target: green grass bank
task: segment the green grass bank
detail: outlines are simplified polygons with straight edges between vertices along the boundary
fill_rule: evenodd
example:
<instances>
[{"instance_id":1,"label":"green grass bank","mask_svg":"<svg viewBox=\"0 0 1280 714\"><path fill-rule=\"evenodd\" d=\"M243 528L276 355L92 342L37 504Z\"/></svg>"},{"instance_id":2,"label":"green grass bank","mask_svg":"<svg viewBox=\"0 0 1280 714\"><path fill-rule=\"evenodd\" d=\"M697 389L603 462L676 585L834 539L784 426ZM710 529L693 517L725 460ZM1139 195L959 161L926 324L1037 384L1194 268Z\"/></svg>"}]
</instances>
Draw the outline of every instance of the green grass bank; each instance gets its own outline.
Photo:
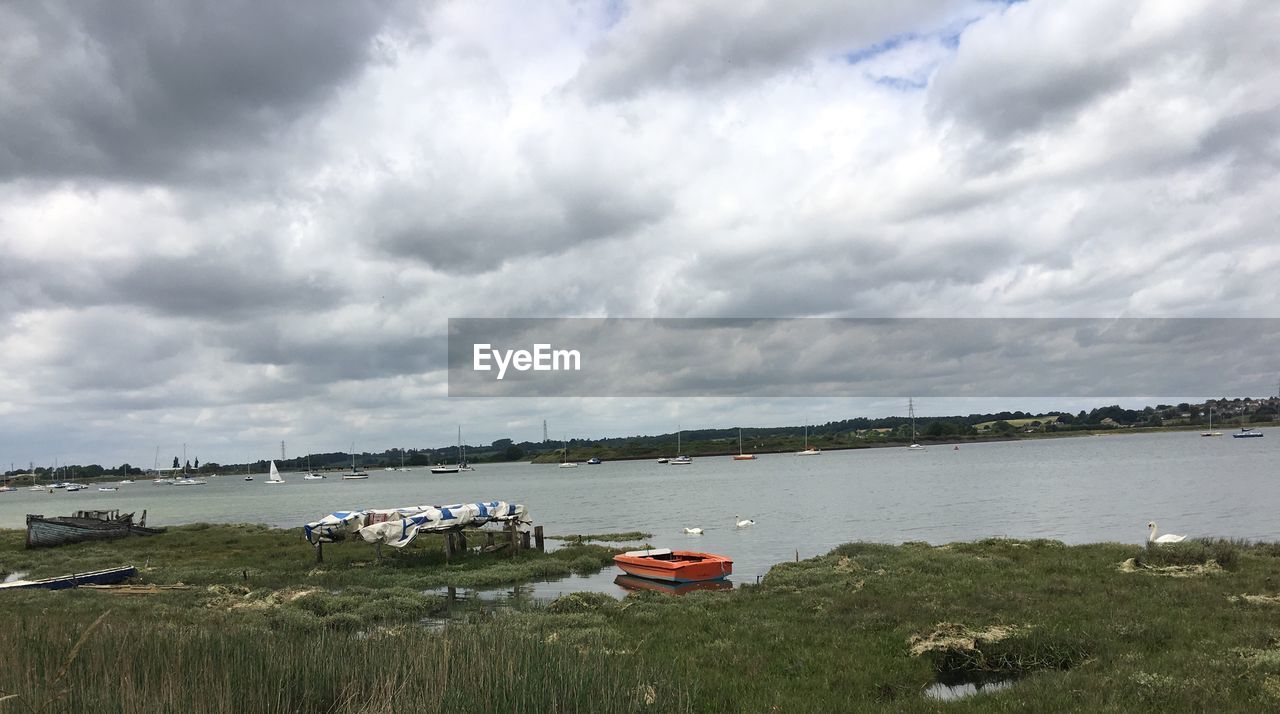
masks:
<instances>
[{"instance_id":1,"label":"green grass bank","mask_svg":"<svg viewBox=\"0 0 1280 714\"><path fill-rule=\"evenodd\" d=\"M423 591L444 585L493 584L553 576L607 561L613 551L597 545L571 545L553 553L473 554L448 566L429 543L373 561L369 546L349 542L326 549L326 563L318 567L296 532L253 527L192 526L153 538L24 552L19 533L0 533L0 571L26 570L33 577L130 562L143 566L142 582L192 586L145 595L90 591L0 593L7 626L0 631L7 664L0 672L1 711L392 712L407 706L427 712L666 711L1265 711L1280 707L1280 546L1196 541L1157 549L1117 544L1071 546L1051 541L990 540L941 546L850 543L820 557L777 565L761 584L678 597L646 592L623 599L582 593L545 604L490 612L440 625L445 599ZM1012 681L1011 686L946 703L924 694L936 681L970 681L995 677Z\"/></svg>"}]
</instances>

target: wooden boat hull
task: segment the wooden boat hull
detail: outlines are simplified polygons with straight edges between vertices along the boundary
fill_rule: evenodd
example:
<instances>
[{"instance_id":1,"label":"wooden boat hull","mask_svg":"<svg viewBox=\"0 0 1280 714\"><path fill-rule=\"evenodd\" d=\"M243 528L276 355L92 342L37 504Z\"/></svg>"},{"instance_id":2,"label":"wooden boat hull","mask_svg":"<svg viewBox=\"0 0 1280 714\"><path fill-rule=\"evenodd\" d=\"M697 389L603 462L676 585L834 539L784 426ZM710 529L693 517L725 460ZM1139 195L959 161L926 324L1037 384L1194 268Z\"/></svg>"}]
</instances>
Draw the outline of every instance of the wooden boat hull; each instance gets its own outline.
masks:
<instances>
[{"instance_id":1,"label":"wooden boat hull","mask_svg":"<svg viewBox=\"0 0 1280 714\"><path fill-rule=\"evenodd\" d=\"M724 556L688 551L661 550L635 551L614 556L614 562L621 570L632 576L670 583L686 583L719 580L732 574L732 560Z\"/></svg>"},{"instance_id":2,"label":"wooden boat hull","mask_svg":"<svg viewBox=\"0 0 1280 714\"><path fill-rule=\"evenodd\" d=\"M136 566L125 566L120 567L83 573L73 574L33 581L20 581L0 584L0 589L38 589L57 590L77 587L83 585L107 585L119 583L137 574Z\"/></svg>"},{"instance_id":3,"label":"wooden boat hull","mask_svg":"<svg viewBox=\"0 0 1280 714\"><path fill-rule=\"evenodd\" d=\"M46 518L40 515L27 515L26 548L52 547L76 542L122 538L132 535L153 535L163 533L163 528L149 528L137 525L132 522L132 513L112 519L73 517L58 517Z\"/></svg>"}]
</instances>

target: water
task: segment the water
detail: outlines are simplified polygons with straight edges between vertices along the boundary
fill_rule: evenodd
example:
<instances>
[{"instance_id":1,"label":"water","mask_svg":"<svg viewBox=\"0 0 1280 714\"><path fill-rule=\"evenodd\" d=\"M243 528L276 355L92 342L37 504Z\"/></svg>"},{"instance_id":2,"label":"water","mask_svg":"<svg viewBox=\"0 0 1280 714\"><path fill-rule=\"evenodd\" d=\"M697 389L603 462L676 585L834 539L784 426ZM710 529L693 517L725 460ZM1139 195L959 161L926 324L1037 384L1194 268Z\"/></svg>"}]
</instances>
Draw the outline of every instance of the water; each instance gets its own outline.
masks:
<instances>
[{"instance_id":1,"label":"water","mask_svg":"<svg viewBox=\"0 0 1280 714\"><path fill-rule=\"evenodd\" d=\"M659 465L651 461L614 462L571 469L525 464L480 465L475 472L433 476L425 468L402 472L373 471L366 481L302 481L298 474L285 474L286 486L270 486L236 476L211 477L207 486L156 486L147 481L121 486L119 492L36 493L24 489L0 495L0 527L22 528L25 514L61 515L90 508L148 511L148 525L206 522L251 522L294 528L335 510L498 499L523 503L548 534L582 534L638 530L653 533L652 546L710 551L734 558L735 582L753 582L777 562L826 552L838 544L858 540L897 543L911 540L941 543L995 536L1059 539L1069 543L1108 541L1143 543L1148 521L1157 520L1162 533L1280 540L1280 458L1280 430L1270 429L1262 439L1203 438L1191 432L1048 439L929 448L921 453L899 448L828 452L818 456L764 455L754 461L734 462L727 457L697 458L692 466ZM534 597L581 590L616 591L614 570L533 587ZM755 527L736 529L737 517L755 519ZM704 527L703 536L684 535L683 527ZM311 550L301 547L299 557L311 557Z\"/></svg>"},{"instance_id":2,"label":"water","mask_svg":"<svg viewBox=\"0 0 1280 714\"><path fill-rule=\"evenodd\" d=\"M1014 683L1013 679L1006 678L974 682L964 682L952 684L941 682L936 682L925 689L923 695L928 698L943 701L953 701L973 696L982 693L990 693L1000 691L1011 687Z\"/></svg>"}]
</instances>

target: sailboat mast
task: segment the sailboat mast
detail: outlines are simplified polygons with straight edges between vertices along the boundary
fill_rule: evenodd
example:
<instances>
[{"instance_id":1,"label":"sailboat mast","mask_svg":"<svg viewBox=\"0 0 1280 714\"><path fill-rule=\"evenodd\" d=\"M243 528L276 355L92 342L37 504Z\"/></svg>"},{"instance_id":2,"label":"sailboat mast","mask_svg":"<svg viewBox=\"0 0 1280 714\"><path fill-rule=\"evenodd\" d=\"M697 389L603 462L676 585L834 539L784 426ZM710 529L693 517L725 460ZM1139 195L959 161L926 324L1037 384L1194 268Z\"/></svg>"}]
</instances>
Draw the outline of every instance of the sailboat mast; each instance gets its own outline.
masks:
<instances>
[{"instance_id":1,"label":"sailboat mast","mask_svg":"<svg viewBox=\"0 0 1280 714\"><path fill-rule=\"evenodd\" d=\"M914 413L913 402L912 398L909 398L909 417L911 422L912 436L912 443L916 443L916 433Z\"/></svg>"}]
</instances>

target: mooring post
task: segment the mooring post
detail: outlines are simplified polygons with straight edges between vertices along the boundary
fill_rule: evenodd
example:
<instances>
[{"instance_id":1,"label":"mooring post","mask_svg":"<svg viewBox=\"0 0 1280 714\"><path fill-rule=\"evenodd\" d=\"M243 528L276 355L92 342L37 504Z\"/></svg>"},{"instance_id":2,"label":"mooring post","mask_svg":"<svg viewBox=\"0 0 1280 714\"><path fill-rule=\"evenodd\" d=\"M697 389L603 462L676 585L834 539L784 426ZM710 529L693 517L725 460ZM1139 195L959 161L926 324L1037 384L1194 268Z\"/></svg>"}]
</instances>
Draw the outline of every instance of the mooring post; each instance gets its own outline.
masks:
<instances>
[{"instance_id":1,"label":"mooring post","mask_svg":"<svg viewBox=\"0 0 1280 714\"><path fill-rule=\"evenodd\" d=\"M451 532L446 532L444 535L444 542L443 547L446 563L450 562L453 551L453 538L454 534Z\"/></svg>"},{"instance_id":2,"label":"mooring post","mask_svg":"<svg viewBox=\"0 0 1280 714\"><path fill-rule=\"evenodd\" d=\"M534 539L537 550L541 552L545 552L545 544L543 526L538 525L534 527Z\"/></svg>"},{"instance_id":3,"label":"mooring post","mask_svg":"<svg viewBox=\"0 0 1280 714\"><path fill-rule=\"evenodd\" d=\"M528 531L521 531L521 548L527 551L531 547L530 543L531 533Z\"/></svg>"}]
</instances>

